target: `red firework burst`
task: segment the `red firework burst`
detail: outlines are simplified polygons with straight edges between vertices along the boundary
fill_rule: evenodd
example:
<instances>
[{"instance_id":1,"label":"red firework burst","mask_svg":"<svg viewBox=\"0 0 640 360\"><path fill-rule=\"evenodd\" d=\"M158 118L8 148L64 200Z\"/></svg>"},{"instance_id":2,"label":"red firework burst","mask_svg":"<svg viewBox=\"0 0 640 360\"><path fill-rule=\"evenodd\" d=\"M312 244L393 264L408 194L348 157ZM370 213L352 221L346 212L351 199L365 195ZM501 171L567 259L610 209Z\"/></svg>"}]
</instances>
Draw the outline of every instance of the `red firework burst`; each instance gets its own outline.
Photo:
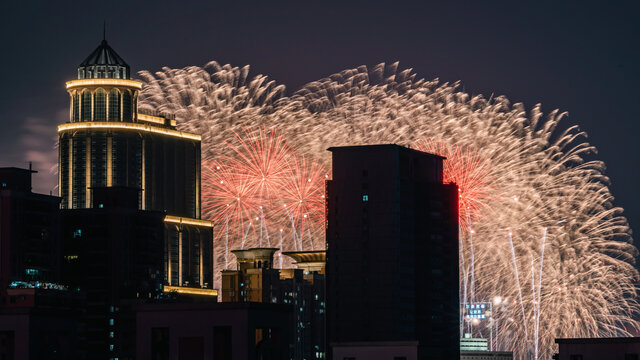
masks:
<instances>
[{"instance_id":1,"label":"red firework burst","mask_svg":"<svg viewBox=\"0 0 640 360\"><path fill-rule=\"evenodd\" d=\"M269 131L261 128L257 131L252 131L245 130L243 136L235 133L235 140L238 145L231 143L227 143L232 151L233 155L224 161L238 174L245 176L251 187L256 191L256 195L261 198L270 197L275 194L281 189L287 175L288 161L293 154L284 137L273 129Z\"/></svg>"},{"instance_id":2,"label":"red firework burst","mask_svg":"<svg viewBox=\"0 0 640 360\"><path fill-rule=\"evenodd\" d=\"M416 149L422 151L439 155L447 158L443 163L443 182L448 183L457 183L459 191L459 217L461 229L468 230L471 221L475 219L479 214L491 192L490 182L491 183L490 169L487 163L474 153L468 150L464 150L457 146L453 145L449 145L442 141L422 140L415 144Z\"/></svg>"},{"instance_id":3,"label":"red firework burst","mask_svg":"<svg viewBox=\"0 0 640 360\"><path fill-rule=\"evenodd\" d=\"M304 237L304 232L323 228L325 214L324 211L325 206L324 183L328 175L327 170L319 163L314 161L310 161L303 157L292 157L288 165L287 175L281 191L279 194L280 200L283 204L281 208L282 214L292 229L292 234L301 242ZM309 241L312 241L313 237L309 236ZM313 242L310 248L314 248Z\"/></svg>"},{"instance_id":4,"label":"red firework burst","mask_svg":"<svg viewBox=\"0 0 640 360\"><path fill-rule=\"evenodd\" d=\"M202 210L203 216L216 223L216 238L220 238L224 234L230 235L234 238L241 238L246 235L245 229L251 226L251 218L259 207L255 189L249 182L247 177L240 173L236 172L234 168L216 161L204 161L203 165L202 178Z\"/></svg>"},{"instance_id":5,"label":"red firework burst","mask_svg":"<svg viewBox=\"0 0 640 360\"><path fill-rule=\"evenodd\" d=\"M224 239L231 249L241 248L245 246L273 246L282 244L283 248L297 250L314 246L313 239L318 236L324 217L324 180L327 171L317 162L310 161L304 158L298 158L282 136L274 130L261 129L257 131L245 131L241 134L237 134L228 144L228 155L220 155L217 160L206 162L203 168L203 214L216 223L216 240Z\"/></svg>"}]
</instances>

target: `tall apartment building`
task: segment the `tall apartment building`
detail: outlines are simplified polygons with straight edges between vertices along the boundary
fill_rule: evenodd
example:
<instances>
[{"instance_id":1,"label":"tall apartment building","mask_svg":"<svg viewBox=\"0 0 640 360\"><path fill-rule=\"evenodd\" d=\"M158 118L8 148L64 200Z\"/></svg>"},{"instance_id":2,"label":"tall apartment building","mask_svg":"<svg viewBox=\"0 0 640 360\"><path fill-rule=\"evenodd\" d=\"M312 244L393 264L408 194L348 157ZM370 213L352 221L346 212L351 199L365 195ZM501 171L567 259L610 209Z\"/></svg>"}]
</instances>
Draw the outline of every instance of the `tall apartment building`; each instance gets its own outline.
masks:
<instances>
[{"instance_id":1,"label":"tall apartment building","mask_svg":"<svg viewBox=\"0 0 640 360\"><path fill-rule=\"evenodd\" d=\"M392 359L459 359L458 228L458 193L456 184L443 184L442 169L442 157L413 150L395 145L332 147L333 177L327 184L327 314L328 342L334 359L367 359L374 355Z\"/></svg>"}]
</instances>

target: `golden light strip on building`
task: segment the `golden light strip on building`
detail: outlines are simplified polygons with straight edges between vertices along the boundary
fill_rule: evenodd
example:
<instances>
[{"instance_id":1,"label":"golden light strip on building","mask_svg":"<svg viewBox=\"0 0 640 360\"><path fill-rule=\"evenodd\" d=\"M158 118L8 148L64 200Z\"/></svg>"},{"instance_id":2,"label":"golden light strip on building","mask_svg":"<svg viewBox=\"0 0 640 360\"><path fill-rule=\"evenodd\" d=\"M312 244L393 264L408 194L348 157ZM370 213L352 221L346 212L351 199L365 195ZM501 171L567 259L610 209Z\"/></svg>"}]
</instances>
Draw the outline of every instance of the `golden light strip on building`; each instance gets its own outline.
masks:
<instances>
[{"instance_id":1,"label":"golden light strip on building","mask_svg":"<svg viewBox=\"0 0 640 360\"><path fill-rule=\"evenodd\" d=\"M145 124L137 123L129 123L121 122L123 123L111 122L78 122L74 123L69 123L58 125L58 133L73 130L82 130L105 129L117 130L136 131L141 131L166 135L176 137L199 141L201 141L201 137L200 135L169 129L156 127Z\"/></svg>"},{"instance_id":2,"label":"golden light strip on building","mask_svg":"<svg viewBox=\"0 0 640 360\"><path fill-rule=\"evenodd\" d=\"M166 215L164 221L164 222L169 223L180 224L200 226L209 227L213 227L213 223L210 221L205 220L174 216L170 215Z\"/></svg>"},{"instance_id":3,"label":"golden light strip on building","mask_svg":"<svg viewBox=\"0 0 640 360\"><path fill-rule=\"evenodd\" d=\"M181 294L197 295L208 296L218 296L218 291L215 289L193 288L174 286L165 285L163 288L163 292L166 293L175 292Z\"/></svg>"},{"instance_id":4,"label":"golden light strip on building","mask_svg":"<svg viewBox=\"0 0 640 360\"><path fill-rule=\"evenodd\" d=\"M106 182L108 187L112 186L112 139L111 137L107 137L107 150L106 163L107 171L106 178L107 176Z\"/></svg>"},{"instance_id":5,"label":"golden light strip on building","mask_svg":"<svg viewBox=\"0 0 640 360\"><path fill-rule=\"evenodd\" d=\"M99 86L103 85L112 86L119 86L132 87L141 90L142 88L142 82L134 80L126 79L79 79L66 82L66 88L71 89L76 87L91 86Z\"/></svg>"},{"instance_id":6,"label":"golden light strip on building","mask_svg":"<svg viewBox=\"0 0 640 360\"><path fill-rule=\"evenodd\" d=\"M71 138L69 139L68 170L68 208L71 209L73 208L73 202L72 204L73 194L73 143L73 139Z\"/></svg>"},{"instance_id":7,"label":"golden light strip on building","mask_svg":"<svg viewBox=\"0 0 640 360\"><path fill-rule=\"evenodd\" d=\"M139 113L137 113L137 117L139 121L141 121L153 123L163 125L165 125L165 119L161 117L155 116Z\"/></svg>"},{"instance_id":8,"label":"golden light strip on building","mask_svg":"<svg viewBox=\"0 0 640 360\"><path fill-rule=\"evenodd\" d=\"M91 189L90 191L91 185L91 139L92 138L88 137L84 140L86 141L85 164L85 208L91 207Z\"/></svg>"}]
</instances>

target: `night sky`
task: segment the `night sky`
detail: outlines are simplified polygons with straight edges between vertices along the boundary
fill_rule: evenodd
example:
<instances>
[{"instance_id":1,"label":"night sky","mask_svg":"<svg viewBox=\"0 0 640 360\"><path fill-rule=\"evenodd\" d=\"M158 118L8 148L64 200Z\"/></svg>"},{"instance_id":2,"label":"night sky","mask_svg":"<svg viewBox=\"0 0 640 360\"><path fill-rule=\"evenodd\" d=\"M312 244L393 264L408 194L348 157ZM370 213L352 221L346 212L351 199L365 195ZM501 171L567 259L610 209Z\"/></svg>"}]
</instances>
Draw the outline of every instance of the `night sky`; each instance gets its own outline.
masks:
<instances>
[{"instance_id":1,"label":"night sky","mask_svg":"<svg viewBox=\"0 0 640 360\"><path fill-rule=\"evenodd\" d=\"M34 187L36 191L49 193L57 181L50 169L58 160L54 148L57 124L68 120L68 98L63 83L76 77L76 67L102 41L102 24L106 19L108 43L129 63L133 71L200 65L212 60L237 66L250 64L254 75L261 73L285 85L290 93L306 83L352 67L399 61L401 68L413 68L420 78L461 81L464 89L472 94L505 95L513 102L523 102L528 109L541 102L545 113L557 108L571 114L564 122L565 126L576 124L590 135L588 141L599 149L598 158L606 162L616 205L624 207L632 226L640 224L639 184L640 144L636 139L640 125L637 120L640 55L640 1L595 3L478 1L430 3L426 1L410 3L400 1L332 3L328 1L315 1L240 3L230 1L186 2L158 0L153 2L117 1L96 2L28 1L22 2L7 0L0 3L0 122L0 166L26 166L29 160L39 172Z\"/></svg>"}]
</instances>

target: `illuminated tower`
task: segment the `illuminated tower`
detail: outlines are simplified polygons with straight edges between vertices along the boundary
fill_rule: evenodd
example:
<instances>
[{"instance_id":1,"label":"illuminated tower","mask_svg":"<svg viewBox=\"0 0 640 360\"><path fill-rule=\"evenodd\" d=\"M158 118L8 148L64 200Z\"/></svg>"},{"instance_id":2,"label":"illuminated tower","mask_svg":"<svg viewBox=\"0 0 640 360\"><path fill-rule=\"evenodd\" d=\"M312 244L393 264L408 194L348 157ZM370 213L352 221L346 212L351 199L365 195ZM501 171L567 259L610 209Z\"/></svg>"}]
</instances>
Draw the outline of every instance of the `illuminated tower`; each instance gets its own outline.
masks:
<instances>
[{"instance_id":1,"label":"illuminated tower","mask_svg":"<svg viewBox=\"0 0 640 360\"><path fill-rule=\"evenodd\" d=\"M66 82L66 89L70 97L69 122L58 125L59 143L59 194L62 208L69 214L74 210L102 208L106 204L97 203L93 196L94 189L109 187L138 189L137 200L139 210L159 211L165 213L164 270L165 285L212 288L213 282L212 223L200 218L201 136L176 130L176 121L170 114L138 113L138 96L143 86L142 82L132 79L129 65L104 41L78 66L77 79Z\"/></svg>"},{"instance_id":2,"label":"illuminated tower","mask_svg":"<svg viewBox=\"0 0 640 360\"><path fill-rule=\"evenodd\" d=\"M172 215L193 218L200 218L200 135L177 131L175 120L162 116L143 114L137 112L137 98L143 84L139 81L130 79L130 66L104 40L78 68L78 79L66 82L66 88L70 96L70 122L58 126L59 138L59 192L63 209L91 208L92 204L91 189L95 187L125 186L140 188L139 209L166 211Z\"/></svg>"}]
</instances>

